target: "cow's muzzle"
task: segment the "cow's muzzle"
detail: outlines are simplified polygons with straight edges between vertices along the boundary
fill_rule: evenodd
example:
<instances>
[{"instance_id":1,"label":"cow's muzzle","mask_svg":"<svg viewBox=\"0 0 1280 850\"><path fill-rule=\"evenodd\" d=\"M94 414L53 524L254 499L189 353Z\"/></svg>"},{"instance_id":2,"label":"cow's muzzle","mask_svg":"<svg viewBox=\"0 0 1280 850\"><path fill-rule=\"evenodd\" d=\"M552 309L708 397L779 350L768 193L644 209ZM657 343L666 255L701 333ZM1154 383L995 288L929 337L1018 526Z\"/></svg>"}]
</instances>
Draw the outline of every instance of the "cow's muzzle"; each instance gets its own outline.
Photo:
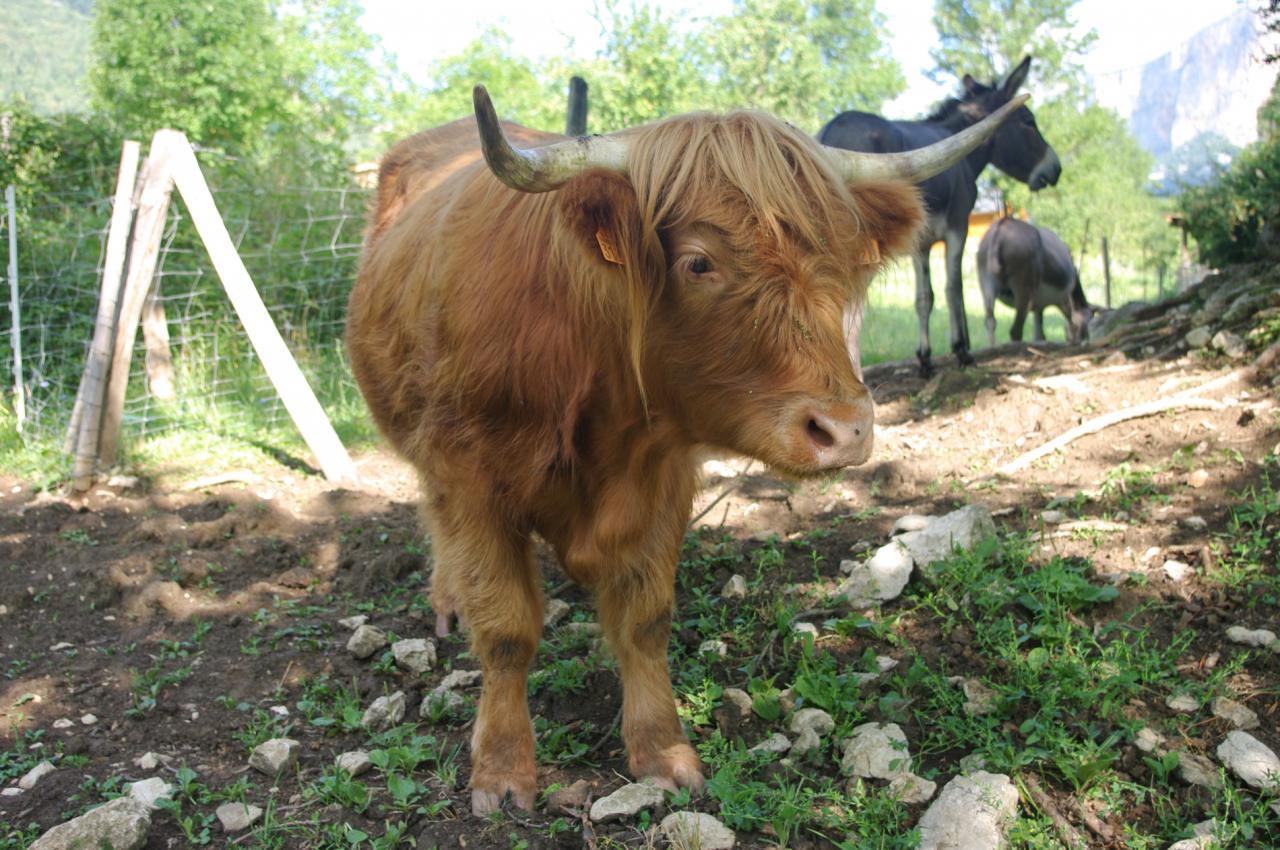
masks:
<instances>
[{"instance_id":1,"label":"cow's muzzle","mask_svg":"<svg viewBox=\"0 0 1280 850\"><path fill-rule=\"evenodd\" d=\"M803 434L802 440L817 471L833 470L866 462L870 457L874 440L874 406L869 395L865 394L853 401L811 406L804 410L797 425Z\"/></svg>"}]
</instances>

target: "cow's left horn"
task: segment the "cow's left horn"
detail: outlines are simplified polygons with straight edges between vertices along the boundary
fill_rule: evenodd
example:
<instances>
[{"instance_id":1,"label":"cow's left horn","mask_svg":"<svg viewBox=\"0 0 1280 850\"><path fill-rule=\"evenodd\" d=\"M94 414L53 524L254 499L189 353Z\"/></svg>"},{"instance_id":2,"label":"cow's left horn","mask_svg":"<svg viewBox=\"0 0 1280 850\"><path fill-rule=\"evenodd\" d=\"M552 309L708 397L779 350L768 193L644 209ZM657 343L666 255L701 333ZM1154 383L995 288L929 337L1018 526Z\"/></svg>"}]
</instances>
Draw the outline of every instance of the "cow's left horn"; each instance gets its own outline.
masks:
<instances>
[{"instance_id":1,"label":"cow's left horn","mask_svg":"<svg viewBox=\"0 0 1280 850\"><path fill-rule=\"evenodd\" d=\"M485 161L498 179L511 188L525 192L544 192L553 190L589 169L600 168L622 173L626 171L628 144L616 138L601 136L585 136L527 150L513 147L503 133L494 107L484 85L476 85L473 91L473 101Z\"/></svg>"},{"instance_id":2,"label":"cow's left horn","mask_svg":"<svg viewBox=\"0 0 1280 850\"><path fill-rule=\"evenodd\" d=\"M845 180L851 183L898 179L917 184L951 167L992 136L1006 118L1026 103L1029 98L1024 94L1014 98L980 122L956 134L923 148L897 153L869 153L852 151L826 146Z\"/></svg>"}]
</instances>

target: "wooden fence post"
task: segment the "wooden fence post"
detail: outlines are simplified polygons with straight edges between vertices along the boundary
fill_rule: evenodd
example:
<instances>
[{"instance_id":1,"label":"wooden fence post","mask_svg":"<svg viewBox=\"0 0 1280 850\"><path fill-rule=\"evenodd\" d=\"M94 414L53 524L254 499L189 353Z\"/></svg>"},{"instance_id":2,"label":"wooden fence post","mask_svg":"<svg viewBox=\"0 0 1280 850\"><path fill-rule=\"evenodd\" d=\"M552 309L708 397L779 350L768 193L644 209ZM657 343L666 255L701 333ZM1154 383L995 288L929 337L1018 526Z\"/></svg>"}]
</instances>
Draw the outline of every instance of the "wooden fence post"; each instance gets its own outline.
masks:
<instances>
[{"instance_id":1,"label":"wooden fence post","mask_svg":"<svg viewBox=\"0 0 1280 850\"><path fill-rule=\"evenodd\" d=\"M1105 305L1109 310L1112 306L1111 272L1109 259L1108 240L1104 235L1101 242L1104 270L1105 292Z\"/></svg>"},{"instance_id":2,"label":"wooden fence post","mask_svg":"<svg viewBox=\"0 0 1280 850\"><path fill-rule=\"evenodd\" d=\"M319 462L326 477L333 482L356 483L358 476L354 465L306 380L279 333L229 235L190 145L182 134L171 132L172 176L221 281L266 371L294 422Z\"/></svg>"},{"instance_id":3,"label":"wooden fence post","mask_svg":"<svg viewBox=\"0 0 1280 850\"><path fill-rule=\"evenodd\" d=\"M113 345L98 455L99 466L112 466L117 460L122 417L132 353L140 318L157 264L173 186L172 159L177 137L185 143L185 138L171 130L160 130L154 135L143 176L129 254L129 260Z\"/></svg>"},{"instance_id":4,"label":"wooden fence post","mask_svg":"<svg viewBox=\"0 0 1280 850\"><path fill-rule=\"evenodd\" d=\"M588 110L588 86L584 79L575 75L570 79L566 128L565 134L572 137L582 136L586 134Z\"/></svg>"},{"instance_id":5,"label":"wooden fence post","mask_svg":"<svg viewBox=\"0 0 1280 850\"><path fill-rule=\"evenodd\" d=\"M145 365L148 390L154 398L166 400L175 399L175 386L166 315L161 297L159 279L154 276L144 304L141 320L145 344Z\"/></svg>"},{"instance_id":6,"label":"wooden fence post","mask_svg":"<svg viewBox=\"0 0 1280 850\"><path fill-rule=\"evenodd\" d=\"M135 185L137 176L140 144L127 139L123 144L107 240L102 283L93 336L68 434L74 456L72 478L74 487L87 490L96 466L107 376L110 368L120 291L133 215Z\"/></svg>"}]
</instances>

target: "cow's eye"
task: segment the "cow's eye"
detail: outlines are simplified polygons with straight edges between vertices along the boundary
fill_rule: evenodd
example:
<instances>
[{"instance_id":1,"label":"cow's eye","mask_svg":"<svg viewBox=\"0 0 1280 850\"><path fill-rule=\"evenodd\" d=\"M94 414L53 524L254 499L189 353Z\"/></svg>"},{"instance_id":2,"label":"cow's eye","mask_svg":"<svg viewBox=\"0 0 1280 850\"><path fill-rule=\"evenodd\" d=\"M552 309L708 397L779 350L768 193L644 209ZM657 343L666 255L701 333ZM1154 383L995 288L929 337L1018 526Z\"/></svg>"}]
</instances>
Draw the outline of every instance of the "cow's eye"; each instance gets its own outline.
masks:
<instances>
[{"instance_id":1,"label":"cow's eye","mask_svg":"<svg viewBox=\"0 0 1280 850\"><path fill-rule=\"evenodd\" d=\"M713 268L711 261L707 256L699 254L700 255L694 255L686 260L684 265L687 271L694 276L701 276L710 273Z\"/></svg>"}]
</instances>

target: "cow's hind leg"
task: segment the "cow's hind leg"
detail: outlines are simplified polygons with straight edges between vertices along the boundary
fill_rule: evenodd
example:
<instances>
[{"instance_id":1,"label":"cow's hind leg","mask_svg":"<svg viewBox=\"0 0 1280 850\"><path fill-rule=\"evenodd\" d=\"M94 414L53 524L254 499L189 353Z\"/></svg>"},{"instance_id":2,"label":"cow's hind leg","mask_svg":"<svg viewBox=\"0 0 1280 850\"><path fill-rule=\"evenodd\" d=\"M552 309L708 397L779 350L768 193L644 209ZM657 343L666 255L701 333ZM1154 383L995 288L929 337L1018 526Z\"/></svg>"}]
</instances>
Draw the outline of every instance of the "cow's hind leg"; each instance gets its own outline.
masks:
<instances>
[{"instance_id":1,"label":"cow's hind leg","mask_svg":"<svg viewBox=\"0 0 1280 850\"><path fill-rule=\"evenodd\" d=\"M478 658L484 675L472 738L472 809L482 816L496 810L508 794L517 807L533 810L537 791L533 736L527 701L527 675L542 629L542 605L529 538L501 520L497 513L469 504L466 510L451 511L453 521L432 510L433 548L437 563L433 586L433 598L441 593L440 578L445 580L444 591L456 598L460 615L464 616L471 633L472 653Z\"/></svg>"},{"instance_id":2,"label":"cow's hind leg","mask_svg":"<svg viewBox=\"0 0 1280 850\"><path fill-rule=\"evenodd\" d=\"M703 783L700 760L689 743L676 714L667 661L673 599L675 562L678 548L672 552L609 577L597 588L597 603L602 626L618 660L623 684L623 717L622 732L628 753L630 771L638 778L650 778L672 791L678 786L700 789Z\"/></svg>"}]
</instances>

